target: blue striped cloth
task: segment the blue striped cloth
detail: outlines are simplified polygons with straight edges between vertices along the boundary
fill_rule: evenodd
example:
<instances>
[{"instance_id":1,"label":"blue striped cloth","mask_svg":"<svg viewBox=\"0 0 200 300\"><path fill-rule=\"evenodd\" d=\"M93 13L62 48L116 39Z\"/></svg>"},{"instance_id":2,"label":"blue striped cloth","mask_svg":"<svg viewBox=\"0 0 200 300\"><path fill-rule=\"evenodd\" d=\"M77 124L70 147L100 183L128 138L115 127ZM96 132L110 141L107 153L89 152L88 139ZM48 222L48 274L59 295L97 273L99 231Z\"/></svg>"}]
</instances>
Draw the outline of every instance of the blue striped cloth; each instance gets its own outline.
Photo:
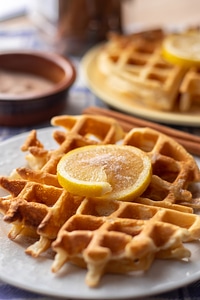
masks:
<instances>
[{"instance_id":1,"label":"blue striped cloth","mask_svg":"<svg viewBox=\"0 0 200 300\"><path fill-rule=\"evenodd\" d=\"M170 292L146 298L140 298L143 300L196 300L200 299L200 282L198 282L183 288L175 290ZM58 298L46 296L41 295L13 287L5 283L0 281L0 300L49 300L58 299ZM78 299L81 299L81 295L80 298Z\"/></svg>"}]
</instances>

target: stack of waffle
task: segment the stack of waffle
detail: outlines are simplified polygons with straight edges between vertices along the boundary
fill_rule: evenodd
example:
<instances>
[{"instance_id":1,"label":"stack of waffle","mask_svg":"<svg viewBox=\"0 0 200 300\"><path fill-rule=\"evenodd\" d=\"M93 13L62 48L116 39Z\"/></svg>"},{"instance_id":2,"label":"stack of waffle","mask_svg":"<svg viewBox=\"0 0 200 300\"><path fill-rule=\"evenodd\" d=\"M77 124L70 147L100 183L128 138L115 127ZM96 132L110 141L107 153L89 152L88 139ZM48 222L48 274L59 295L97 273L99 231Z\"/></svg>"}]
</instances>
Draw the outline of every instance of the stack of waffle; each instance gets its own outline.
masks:
<instances>
[{"instance_id":1,"label":"stack of waffle","mask_svg":"<svg viewBox=\"0 0 200 300\"><path fill-rule=\"evenodd\" d=\"M181 66L171 64L164 59L162 55L162 44L165 34L160 30L156 30L127 36L121 35L110 35L108 42L101 50L97 57L97 63L99 71L105 76L106 83L112 90L122 94L131 99L138 104L144 106L163 111L188 111L194 106L200 104L199 73L199 68L187 69Z\"/></svg>"},{"instance_id":2,"label":"stack of waffle","mask_svg":"<svg viewBox=\"0 0 200 300\"><path fill-rule=\"evenodd\" d=\"M41 253L45 253L48 249L52 249L55 254L52 271L57 272L65 263L69 261L87 269L86 283L90 286L97 286L104 272L124 273L134 271L143 271L148 270L155 259L188 259L192 253L186 248L186 243L200 238L200 217L192 211L200 207L199 198L194 197L191 186L195 183L200 181L199 169L194 159L183 147L167 136L149 128L136 128L126 134L115 120L105 117L84 115L80 116L60 116L52 119L52 125L63 126L64 130L55 129L53 136L59 146L55 149L49 150L45 149L42 141L38 140L36 131L31 131L21 150L26 152L27 166L18 168L8 177L0 176L0 184L2 188L8 191L8 196L0 198L0 208L4 221L13 224L8 236L14 240L19 234L37 239L24 251L34 257L38 257ZM108 201L97 198L86 198L71 194L60 186L57 179L56 168L61 157L70 150L92 144L115 144L118 143L137 147L148 154L151 159L153 172L151 182L143 194L129 202L121 202L116 199Z\"/></svg>"}]
</instances>

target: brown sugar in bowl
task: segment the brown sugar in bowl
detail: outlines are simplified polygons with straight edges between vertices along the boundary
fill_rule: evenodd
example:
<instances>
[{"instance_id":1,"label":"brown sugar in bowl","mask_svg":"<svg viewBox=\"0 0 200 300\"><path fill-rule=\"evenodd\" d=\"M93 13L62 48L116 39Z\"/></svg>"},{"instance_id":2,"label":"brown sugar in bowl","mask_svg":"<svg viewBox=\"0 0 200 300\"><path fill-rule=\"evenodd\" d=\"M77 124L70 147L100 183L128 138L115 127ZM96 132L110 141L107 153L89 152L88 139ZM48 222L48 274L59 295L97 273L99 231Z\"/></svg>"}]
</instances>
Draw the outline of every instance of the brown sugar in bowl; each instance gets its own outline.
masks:
<instances>
[{"instance_id":1,"label":"brown sugar in bowl","mask_svg":"<svg viewBox=\"0 0 200 300\"><path fill-rule=\"evenodd\" d=\"M57 54L48 52L26 51L12 52L0 52L0 125L13 126L24 126L33 125L48 120L53 116L59 113L65 105L67 93L69 89L73 84L76 78L76 72L72 62L68 59Z\"/></svg>"}]
</instances>

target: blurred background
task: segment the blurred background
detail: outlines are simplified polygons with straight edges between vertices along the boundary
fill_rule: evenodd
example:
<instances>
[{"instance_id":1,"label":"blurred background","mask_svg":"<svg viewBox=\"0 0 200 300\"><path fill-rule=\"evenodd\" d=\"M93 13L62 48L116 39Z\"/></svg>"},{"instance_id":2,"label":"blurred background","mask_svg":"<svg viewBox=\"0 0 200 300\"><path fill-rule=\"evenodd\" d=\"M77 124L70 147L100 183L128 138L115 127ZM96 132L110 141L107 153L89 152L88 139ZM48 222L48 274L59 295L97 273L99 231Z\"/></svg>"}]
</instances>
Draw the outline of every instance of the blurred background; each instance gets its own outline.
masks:
<instances>
[{"instance_id":1,"label":"blurred background","mask_svg":"<svg viewBox=\"0 0 200 300\"><path fill-rule=\"evenodd\" d=\"M142 30L146 30L158 28L166 29L168 31L181 31L185 28L199 26L200 0L105 0L16 0L7 0L5 1L0 1L0 51L15 50L39 50L59 54L71 60L76 70L76 78L75 83L70 90L66 99L66 105L61 113L76 114L80 114L87 106L100 106L107 107L101 96L100 98L88 88L86 75L82 72L81 65L85 55L89 49L107 38L108 32L113 31L125 33L133 33ZM6 109L0 108L0 118L9 119L3 115L10 113L12 118L16 120L15 110L12 105L17 104L21 107L20 101L10 103L7 101L1 105L8 105ZM41 68L38 64L36 68Z\"/></svg>"},{"instance_id":2,"label":"blurred background","mask_svg":"<svg viewBox=\"0 0 200 300\"><path fill-rule=\"evenodd\" d=\"M45 0L41 1L37 0L8 0L0 2L0 49L17 48L36 48L49 49L61 53L66 51L67 30L71 30L73 34L76 34L77 24L84 21L83 18L86 13L86 9L81 3L86 3L89 14L92 14L93 4L97 2L104 5L104 1L100 0L95 2L90 0L85 1L79 0L74 1L62 0ZM142 0L113 0L105 1L106 5L109 3L117 7L118 3L121 7L121 21L123 32L127 33L136 31L142 28L159 27L164 27L171 30L178 30L188 26L194 26L199 23L200 0L196 0ZM70 21L73 24L72 27L67 29L70 9L72 11L72 3L77 3L76 8L73 7L74 11L74 20L72 20L72 12Z\"/></svg>"}]
</instances>

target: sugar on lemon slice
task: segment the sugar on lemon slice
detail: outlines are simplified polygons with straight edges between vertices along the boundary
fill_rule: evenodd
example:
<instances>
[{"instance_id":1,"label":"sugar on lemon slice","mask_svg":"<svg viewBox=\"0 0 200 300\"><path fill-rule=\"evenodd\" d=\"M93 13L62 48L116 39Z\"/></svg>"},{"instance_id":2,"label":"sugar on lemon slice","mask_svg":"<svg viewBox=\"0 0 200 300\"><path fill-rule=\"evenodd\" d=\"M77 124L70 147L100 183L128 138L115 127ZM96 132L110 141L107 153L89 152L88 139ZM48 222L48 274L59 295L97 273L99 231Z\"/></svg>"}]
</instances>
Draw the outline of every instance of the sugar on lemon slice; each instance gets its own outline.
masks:
<instances>
[{"instance_id":1,"label":"sugar on lemon slice","mask_svg":"<svg viewBox=\"0 0 200 300\"><path fill-rule=\"evenodd\" d=\"M152 171L151 160L147 154L141 150L135 147L126 145L113 145L91 145L78 148L69 152L62 157L57 166L57 174L60 185L73 194L85 197L96 197L104 199L114 199L127 201L131 201L136 197L142 194L149 184L150 183Z\"/></svg>"},{"instance_id":2,"label":"sugar on lemon slice","mask_svg":"<svg viewBox=\"0 0 200 300\"><path fill-rule=\"evenodd\" d=\"M165 59L171 63L174 64L180 65L187 68L190 67L196 66L200 66L200 32L195 31L191 31L191 32L182 33L169 35L165 38L162 44L162 54Z\"/></svg>"}]
</instances>

